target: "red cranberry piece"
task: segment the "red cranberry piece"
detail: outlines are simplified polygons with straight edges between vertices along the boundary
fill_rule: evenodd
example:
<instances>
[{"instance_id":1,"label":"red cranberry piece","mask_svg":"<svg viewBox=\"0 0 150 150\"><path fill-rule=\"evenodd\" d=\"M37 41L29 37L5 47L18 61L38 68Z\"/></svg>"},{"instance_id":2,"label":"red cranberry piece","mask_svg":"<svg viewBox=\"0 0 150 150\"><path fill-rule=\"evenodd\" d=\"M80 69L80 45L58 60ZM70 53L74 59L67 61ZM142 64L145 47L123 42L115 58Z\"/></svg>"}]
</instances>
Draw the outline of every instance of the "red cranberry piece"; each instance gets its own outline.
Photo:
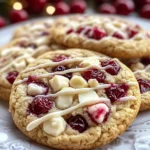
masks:
<instances>
[{"instance_id":1,"label":"red cranberry piece","mask_svg":"<svg viewBox=\"0 0 150 150\"><path fill-rule=\"evenodd\" d=\"M111 14L115 14L116 12L116 10L114 6L108 3L105 3L101 5L100 6L98 9L98 10L100 13Z\"/></svg>"},{"instance_id":2,"label":"red cranberry piece","mask_svg":"<svg viewBox=\"0 0 150 150\"><path fill-rule=\"evenodd\" d=\"M110 87L105 89L105 92L107 96L110 100L112 103L118 100L122 97L126 96L127 92L129 88L128 85L124 84L120 85L113 85L113 83Z\"/></svg>"},{"instance_id":3,"label":"red cranberry piece","mask_svg":"<svg viewBox=\"0 0 150 150\"><path fill-rule=\"evenodd\" d=\"M83 0L75 0L71 3L70 8L70 12L73 13L84 13L86 9L87 5L86 7L86 2Z\"/></svg>"},{"instance_id":4,"label":"red cranberry piece","mask_svg":"<svg viewBox=\"0 0 150 150\"><path fill-rule=\"evenodd\" d=\"M4 18L0 16L0 28L4 27L6 24L6 22Z\"/></svg>"},{"instance_id":5,"label":"red cranberry piece","mask_svg":"<svg viewBox=\"0 0 150 150\"><path fill-rule=\"evenodd\" d=\"M73 129L79 131L77 132L82 133L87 130L88 126L88 125L85 119L80 115L75 115L77 116L71 116L67 121L67 122Z\"/></svg>"},{"instance_id":6,"label":"red cranberry piece","mask_svg":"<svg viewBox=\"0 0 150 150\"><path fill-rule=\"evenodd\" d=\"M92 69L85 71L82 75L85 80L88 81L90 79L95 79L100 83L104 83L105 77L106 79L106 75L104 73L97 69Z\"/></svg>"},{"instance_id":7,"label":"red cranberry piece","mask_svg":"<svg viewBox=\"0 0 150 150\"><path fill-rule=\"evenodd\" d=\"M129 36L129 38L131 38L135 36L137 33L138 35L138 31L134 29L127 29Z\"/></svg>"},{"instance_id":8,"label":"red cranberry piece","mask_svg":"<svg viewBox=\"0 0 150 150\"><path fill-rule=\"evenodd\" d=\"M10 13L10 19L12 23L14 23L24 21L28 19L28 15L26 11L24 10L12 10Z\"/></svg>"},{"instance_id":9,"label":"red cranberry piece","mask_svg":"<svg viewBox=\"0 0 150 150\"><path fill-rule=\"evenodd\" d=\"M58 55L60 56L56 56L53 60L53 62L58 62L62 61L69 58L67 57L69 56L62 55Z\"/></svg>"},{"instance_id":10,"label":"red cranberry piece","mask_svg":"<svg viewBox=\"0 0 150 150\"><path fill-rule=\"evenodd\" d=\"M76 33L80 34L85 28L86 27L81 27L77 29Z\"/></svg>"},{"instance_id":11,"label":"red cranberry piece","mask_svg":"<svg viewBox=\"0 0 150 150\"><path fill-rule=\"evenodd\" d=\"M27 82L27 84L34 83L35 83L39 82L39 78L38 80L37 76L33 75L31 76L29 76Z\"/></svg>"},{"instance_id":12,"label":"red cranberry piece","mask_svg":"<svg viewBox=\"0 0 150 150\"><path fill-rule=\"evenodd\" d=\"M53 72L58 72L56 71L60 72L58 71L63 71L68 69L68 67L60 65L61 66L58 66L52 69ZM72 77L72 73L69 73L62 75L66 77L69 79L73 78Z\"/></svg>"},{"instance_id":13,"label":"red cranberry piece","mask_svg":"<svg viewBox=\"0 0 150 150\"><path fill-rule=\"evenodd\" d=\"M107 36L107 33L102 29L97 28L99 27L94 27L92 30L93 33L91 35L89 31L87 35L88 37L89 38L93 38L91 39L99 40Z\"/></svg>"},{"instance_id":14,"label":"red cranberry piece","mask_svg":"<svg viewBox=\"0 0 150 150\"><path fill-rule=\"evenodd\" d=\"M136 80L138 81L141 93L144 93L150 91L150 81L144 80L146 79L140 79Z\"/></svg>"},{"instance_id":15,"label":"red cranberry piece","mask_svg":"<svg viewBox=\"0 0 150 150\"><path fill-rule=\"evenodd\" d=\"M53 102L48 99L49 98L39 97L35 97L31 104L30 104L29 108L30 112L37 115L44 114L48 113L48 112L53 106Z\"/></svg>"},{"instance_id":16,"label":"red cranberry piece","mask_svg":"<svg viewBox=\"0 0 150 150\"><path fill-rule=\"evenodd\" d=\"M9 72L6 77L6 78L9 82L9 83L13 84L13 83L18 75L19 73L16 71L11 71L13 72Z\"/></svg>"},{"instance_id":17,"label":"red cranberry piece","mask_svg":"<svg viewBox=\"0 0 150 150\"><path fill-rule=\"evenodd\" d=\"M134 11L135 6L133 1L131 0L116 0L115 4L115 8L116 8L118 14L125 15L127 15Z\"/></svg>"},{"instance_id":18,"label":"red cranberry piece","mask_svg":"<svg viewBox=\"0 0 150 150\"><path fill-rule=\"evenodd\" d=\"M73 29L69 29L66 33L69 34L74 32L74 30Z\"/></svg>"},{"instance_id":19,"label":"red cranberry piece","mask_svg":"<svg viewBox=\"0 0 150 150\"><path fill-rule=\"evenodd\" d=\"M102 67L110 66L110 68L105 69L106 71L107 72L112 75L117 75L120 70L120 66L116 61L112 60L106 60L102 62L101 63Z\"/></svg>"},{"instance_id":20,"label":"red cranberry piece","mask_svg":"<svg viewBox=\"0 0 150 150\"><path fill-rule=\"evenodd\" d=\"M58 2L57 4L56 2L55 9L55 13L53 14L58 15L68 14L70 11L70 9L68 4L64 2Z\"/></svg>"},{"instance_id":21,"label":"red cranberry piece","mask_svg":"<svg viewBox=\"0 0 150 150\"><path fill-rule=\"evenodd\" d=\"M145 57L141 59L141 63L142 63L146 66L150 64L150 58Z\"/></svg>"},{"instance_id":22,"label":"red cranberry piece","mask_svg":"<svg viewBox=\"0 0 150 150\"><path fill-rule=\"evenodd\" d=\"M150 19L150 4L146 4L148 5L144 5L141 9L140 12L140 16L144 18Z\"/></svg>"},{"instance_id":23,"label":"red cranberry piece","mask_svg":"<svg viewBox=\"0 0 150 150\"><path fill-rule=\"evenodd\" d=\"M124 39L124 38L120 33L116 32L112 35L112 36L119 39Z\"/></svg>"}]
</instances>

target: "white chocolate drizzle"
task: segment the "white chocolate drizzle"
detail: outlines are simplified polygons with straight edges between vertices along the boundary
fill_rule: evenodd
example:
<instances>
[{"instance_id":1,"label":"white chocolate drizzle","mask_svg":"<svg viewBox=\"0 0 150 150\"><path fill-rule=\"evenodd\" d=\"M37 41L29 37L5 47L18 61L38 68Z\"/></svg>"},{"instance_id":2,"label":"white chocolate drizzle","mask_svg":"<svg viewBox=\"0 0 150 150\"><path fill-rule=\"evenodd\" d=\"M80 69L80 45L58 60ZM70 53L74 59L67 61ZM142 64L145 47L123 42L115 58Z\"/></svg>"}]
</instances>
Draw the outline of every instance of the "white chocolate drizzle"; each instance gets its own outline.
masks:
<instances>
[{"instance_id":1,"label":"white chocolate drizzle","mask_svg":"<svg viewBox=\"0 0 150 150\"><path fill-rule=\"evenodd\" d=\"M30 131L32 130L42 123L43 122L51 118L52 117L59 116L68 115L66 114L70 113L75 110L81 107L88 106L86 105L91 105L97 103L107 101L109 101L109 99L105 98L101 98L98 100L92 100L91 102L91 100L80 103L75 106L73 106L65 110L60 111L51 113L44 116L35 120L28 124L26 128L28 132L29 131Z\"/></svg>"}]
</instances>

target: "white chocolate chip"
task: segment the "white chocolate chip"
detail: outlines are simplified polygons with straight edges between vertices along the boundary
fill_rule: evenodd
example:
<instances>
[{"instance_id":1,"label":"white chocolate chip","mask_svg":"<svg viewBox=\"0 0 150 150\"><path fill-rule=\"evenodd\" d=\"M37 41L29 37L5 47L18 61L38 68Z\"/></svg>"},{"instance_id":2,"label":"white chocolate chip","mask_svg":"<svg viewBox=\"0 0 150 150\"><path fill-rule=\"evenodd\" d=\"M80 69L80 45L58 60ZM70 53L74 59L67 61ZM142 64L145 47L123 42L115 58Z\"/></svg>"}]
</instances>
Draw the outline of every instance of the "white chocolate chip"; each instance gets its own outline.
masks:
<instances>
[{"instance_id":1,"label":"white chocolate chip","mask_svg":"<svg viewBox=\"0 0 150 150\"><path fill-rule=\"evenodd\" d=\"M48 120L43 123L43 130L48 134L53 136L57 136L61 134L65 131L66 125L66 124L65 120L61 117L54 117L56 118L52 118Z\"/></svg>"},{"instance_id":2,"label":"white chocolate chip","mask_svg":"<svg viewBox=\"0 0 150 150\"><path fill-rule=\"evenodd\" d=\"M88 110L88 112L93 119L98 123L102 123L104 120L106 116L109 112L109 108L106 104L102 103L100 103L89 107Z\"/></svg>"},{"instance_id":3,"label":"white chocolate chip","mask_svg":"<svg viewBox=\"0 0 150 150\"><path fill-rule=\"evenodd\" d=\"M94 100L99 100L100 98L95 91L89 91L91 92L81 93L79 94L78 97L80 104L82 102Z\"/></svg>"},{"instance_id":4,"label":"white chocolate chip","mask_svg":"<svg viewBox=\"0 0 150 150\"><path fill-rule=\"evenodd\" d=\"M97 80L95 79L92 79L88 80L88 85L91 87L97 87L99 84Z\"/></svg>"},{"instance_id":5,"label":"white chocolate chip","mask_svg":"<svg viewBox=\"0 0 150 150\"><path fill-rule=\"evenodd\" d=\"M76 75L72 77L70 81L70 86L74 88L83 88L88 87L87 81L82 77L80 76L76 76Z\"/></svg>"},{"instance_id":6,"label":"white chocolate chip","mask_svg":"<svg viewBox=\"0 0 150 150\"><path fill-rule=\"evenodd\" d=\"M64 109L68 108L72 105L73 99L73 95L71 94L67 94L59 96L55 99L55 102L56 106L60 109ZM75 90L73 88L69 87L67 88L63 88L62 91L73 90Z\"/></svg>"},{"instance_id":7,"label":"white chocolate chip","mask_svg":"<svg viewBox=\"0 0 150 150\"><path fill-rule=\"evenodd\" d=\"M13 64L15 68L15 70L19 72L25 68L26 66L26 62L23 60L19 62L16 62Z\"/></svg>"},{"instance_id":8,"label":"white chocolate chip","mask_svg":"<svg viewBox=\"0 0 150 150\"><path fill-rule=\"evenodd\" d=\"M69 87L69 79L63 76L59 75L55 75L49 82L54 91L55 92L56 92L62 89L62 88Z\"/></svg>"},{"instance_id":9,"label":"white chocolate chip","mask_svg":"<svg viewBox=\"0 0 150 150\"><path fill-rule=\"evenodd\" d=\"M92 65L99 65L100 64L99 60L95 57L90 57L84 60L80 63L80 66L85 67Z\"/></svg>"},{"instance_id":10,"label":"white chocolate chip","mask_svg":"<svg viewBox=\"0 0 150 150\"><path fill-rule=\"evenodd\" d=\"M34 96L42 94L46 92L46 88L45 88L34 83L30 83L28 86L27 90L28 94Z\"/></svg>"}]
</instances>

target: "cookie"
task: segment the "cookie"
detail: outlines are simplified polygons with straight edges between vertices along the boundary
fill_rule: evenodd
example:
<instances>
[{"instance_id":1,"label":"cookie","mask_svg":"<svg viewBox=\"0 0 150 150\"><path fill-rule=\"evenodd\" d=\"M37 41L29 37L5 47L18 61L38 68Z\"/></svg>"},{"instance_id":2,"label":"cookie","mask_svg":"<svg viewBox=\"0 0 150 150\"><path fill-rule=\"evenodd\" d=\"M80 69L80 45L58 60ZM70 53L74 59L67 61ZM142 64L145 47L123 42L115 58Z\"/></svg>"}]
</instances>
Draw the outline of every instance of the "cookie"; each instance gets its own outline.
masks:
<instances>
[{"instance_id":1,"label":"cookie","mask_svg":"<svg viewBox=\"0 0 150 150\"><path fill-rule=\"evenodd\" d=\"M8 101L9 99L10 94L12 85L15 79L19 73L21 71L30 63L34 61L34 58L32 57L30 49L19 48L19 47L6 48L6 45L4 49L4 46L3 48L0 52L0 99L2 99Z\"/></svg>"},{"instance_id":2,"label":"cookie","mask_svg":"<svg viewBox=\"0 0 150 150\"><path fill-rule=\"evenodd\" d=\"M54 21L55 20L48 19L40 22L34 21L30 23L28 23L16 29L14 32L11 44L9 42L9 46L17 46L25 48L31 48L33 49L35 53L34 52L34 57L38 57L39 56L45 52L50 50L55 50L61 48L62 50L63 46L57 44L52 40L51 36L50 29Z\"/></svg>"},{"instance_id":3,"label":"cookie","mask_svg":"<svg viewBox=\"0 0 150 150\"><path fill-rule=\"evenodd\" d=\"M58 43L73 48L71 47L78 48L84 48L100 52L112 57L122 58L126 59L131 58L139 58L145 56L149 53L150 53L150 37L149 33L145 31L138 25L127 22L118 18L111 17L87 16L72 16L70 17L66 17L58 19L51 29L53 39Z\"/></svg>"},{"instance_id":4,"label":"cookie","mask_svg":"<svg viewBox=\"0 0 150 150\"><path fill-rule=\"evenodd\" d=\"M64 48L64 47L54 43L51 38L51 35L49 29L51 27L52 21L51 22L47 21L43 21L41 22L34 22L26 24L25 25L18 28L15 32L12 41L0 48L0 70L1 74L0 75L0 99L2 99L8 101L9 99L11 87L13 83L19 72L23 70L29 63L39 56L47 52L47 51L56 50L60 48ZM9 79L7 78L13 78L11 79L7 80Z\"/></svg>"},{"instance_id":5,"label":"cookie","mask_svg":"<svg viewBox=\"0 0 150 150\"><path fill-rule=\"evenodd\" d=\"M126 65L128 65L131 70L133 71L136 78L139 84L141 95L141 106L140 111L149 110L150 108L150 95L149 97L150 93L150 58L146 57L145 58L129 60L124 61Z\"/></svg>"},{"instance_id":6,"label":"cookie","mask_svg":"<svg viewBox=\"0 0 150 150\"><path fill-rule=\"evenodd\" d=\"M91 148L102 146L112 141L127 129L137 114L140 106L140 93L138 84L131 70L124 65L117 59L111 59L100 54L81 49L70 49L65 51L59 50L61 51L50 52L38 58L35 62L31 64L22 72L18 76L13 85L10 100L10 111L16 125L25 135L41 144L58 149L68 149L72 150L93 149Z\"/></svg>"}]
</instances>

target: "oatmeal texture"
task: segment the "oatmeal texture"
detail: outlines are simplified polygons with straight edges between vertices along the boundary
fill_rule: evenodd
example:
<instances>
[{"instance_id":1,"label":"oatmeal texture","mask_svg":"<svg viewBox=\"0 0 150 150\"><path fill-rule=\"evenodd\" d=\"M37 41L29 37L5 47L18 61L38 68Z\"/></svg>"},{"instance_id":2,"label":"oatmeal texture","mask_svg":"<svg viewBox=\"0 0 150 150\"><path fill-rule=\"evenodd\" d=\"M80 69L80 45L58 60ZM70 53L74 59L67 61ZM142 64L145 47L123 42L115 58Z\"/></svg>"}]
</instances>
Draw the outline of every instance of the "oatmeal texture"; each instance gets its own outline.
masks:
<instances>
[{"instance_id":1,"label":"oatmeal texture","mask_svg":"<svg viewBox=\"0 0 150 150\"><path fill-rule=\"evenodd\" d=\"M48 113L42 114L38 116L30 112L30 106L33 102L33 97L27 94L27 92L29 89L29 77L36 75L38 76L53 72L53 69L51 65L47 65L46 68L44 64L51 64L55 59L57 57L63 56L67 57L65 61L70 59L83 58L86 60L90 57L95 56L101 60L108 60L109 58L99 53L93 52L87 50L79 49L69 49L65 51L59 50L55 52L50 52L41 56L34 62L29 65L24 71L20 73L15 82L12 88L10 99L10 108L9 108L16 126L27 136L41 144L49 146L55 148L59 149L72 150L84 150L102 146L112 141L125 131L132 122L136 116L139 110L141 102L140 99L140 93L138 84L132 72L123 64L119 60L115 59L114 61L119 64L120 68L116 75L110 75L110 70L103 70L106 76L105 80L98 84L99 85L107 84L111 83L116 84L123 84L124 88L128 87L127 93L125 97L132 97L131 99L129 98L123 101L118 101L111 103L106 101L101 103L110 110L109 111L106 116L106 120L95 120L97 121L102 121L96 124L87 113L87 111L90 107L87 105L74 110L67 114L63 116L61 116L65 121L72 116L80 115L84 118L88 125L88 128L85 129L84 132L80 133L75 129L74 129L67 123L65 128L63 132L57 136L53 136L45 131L47 130L42 130L45 123L41 123L31 131L27 131L27 126L35 121L52 113L61 110L55 105L52 106L54 107L50 109ZM51 87L55 85L49 83L50 77L43 78L39 80L50 88L45 96L56 93ZM73 68L71 67L77 66L81 63L81 69L86 64L87 66L87 61L85 64L81 59L81 62L74 62L65 65L69 68ZM105 92L104 93L105 89L99 89L94 92L101 97L106 99L108 98ZM80 98L75 96L71 105L68 109L79 104ZM66 79L61 82L62 83L72 79L74 77L82 77L80 72L74 72L71 79L67 79L63 76ZM43 64L43 66L35 69L31 67L36 67ZM97 83L94 79L92 83ZM84 85L86 88L86 81ZM56 103L54 98L53 102ZM89 111L92 112L93 108ZM58 61L64 61L63 59ZM58 75L54 75L53 78ZM71 78L68 75L67 78ZM24 79L27 79L24 83ZM84 97L85 99L89 97ZM106 109L103 111L106 112ZM58 70L58 66L57 69L54 70Z\"/></svg>"}]
</instances>

